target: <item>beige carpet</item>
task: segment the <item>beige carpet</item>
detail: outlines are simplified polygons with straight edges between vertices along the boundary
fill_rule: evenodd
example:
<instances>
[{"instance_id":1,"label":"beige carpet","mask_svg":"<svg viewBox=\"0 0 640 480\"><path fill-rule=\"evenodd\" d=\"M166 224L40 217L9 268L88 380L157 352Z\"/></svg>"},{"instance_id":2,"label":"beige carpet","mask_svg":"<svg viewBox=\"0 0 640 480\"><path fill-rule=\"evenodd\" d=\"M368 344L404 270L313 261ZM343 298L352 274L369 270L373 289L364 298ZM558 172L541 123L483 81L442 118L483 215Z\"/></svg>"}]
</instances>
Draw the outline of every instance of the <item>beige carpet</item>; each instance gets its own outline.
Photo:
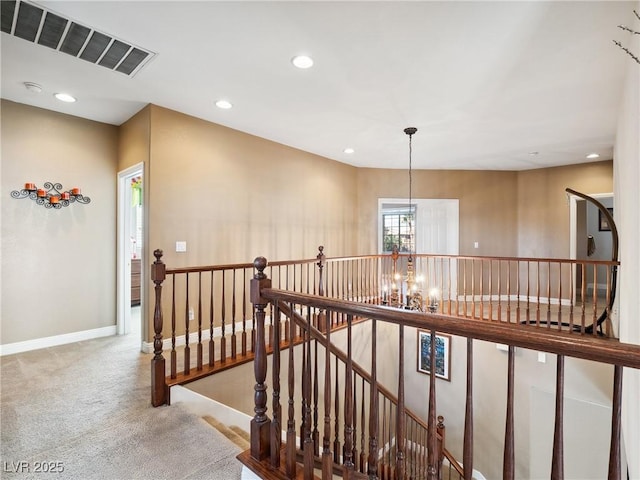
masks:
<instances>
[{"instance_id":1,"label":"beige carpet","mask_svg":"<svg viewBox=\"0 0 640 480\"><path fill-rule=\"evenodd\" d=\"M241 478L241 465L234 457L242 450L201 418L178 405L156 408L150 406L150 355L139 353L139 339L132 337L111 337L7 356L0 358L1 387L0 399L1 415L1 448L0 477L10 479L44 478L125 480L130 479L209 479L231 480ZM63 472L59 473L35 473L36 467Z\"/></svg>"}]
</instances>

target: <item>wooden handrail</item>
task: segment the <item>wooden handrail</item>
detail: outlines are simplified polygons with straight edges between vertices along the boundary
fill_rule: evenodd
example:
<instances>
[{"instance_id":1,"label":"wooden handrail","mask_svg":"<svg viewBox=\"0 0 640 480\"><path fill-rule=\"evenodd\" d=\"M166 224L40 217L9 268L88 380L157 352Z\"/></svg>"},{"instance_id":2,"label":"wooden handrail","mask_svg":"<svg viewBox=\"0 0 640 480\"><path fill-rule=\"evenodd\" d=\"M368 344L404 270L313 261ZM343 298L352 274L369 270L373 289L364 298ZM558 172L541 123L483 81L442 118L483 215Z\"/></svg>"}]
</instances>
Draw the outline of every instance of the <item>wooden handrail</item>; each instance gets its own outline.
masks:
<instances>
[{"instance_id":1,"label":"wooden handrail","mask_svg":"<svg viewBox=\"0 0 640 480\"><path fill-rule=\"evenodd\" d=\"M605 338L547 329L527 327L516 324L474 321L446 315L405 311L393 308L297 293L276 289L264 289L261 294L267 299L274 301L281 300L287 302L298 303L321 309L328 309L350 315L367 318L374 318L387 322L423 329L432 329L444 333L498 343L561 355L590 360L602 363L640 369L640 345L624 343L612 338Z\"/></svg>"}]
</instances>

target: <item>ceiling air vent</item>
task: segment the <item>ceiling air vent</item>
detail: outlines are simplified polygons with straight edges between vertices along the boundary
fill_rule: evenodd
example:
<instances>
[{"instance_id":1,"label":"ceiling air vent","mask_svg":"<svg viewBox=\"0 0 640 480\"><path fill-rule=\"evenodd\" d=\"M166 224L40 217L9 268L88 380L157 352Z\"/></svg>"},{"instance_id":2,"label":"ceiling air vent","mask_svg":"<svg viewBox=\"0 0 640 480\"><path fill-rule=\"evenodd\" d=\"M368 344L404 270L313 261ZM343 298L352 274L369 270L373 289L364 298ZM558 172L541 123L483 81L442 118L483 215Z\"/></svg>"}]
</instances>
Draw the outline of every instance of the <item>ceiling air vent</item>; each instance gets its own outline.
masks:
<instances>
[{"instance_id":1,"label":"ceiling air vent","mask_svg":"<svg viewBox=\"0 0 640 480\"><path fill-rule=\"evenodd\" d=\"M79 23L47 9L25 1L13 1L1 0L1 31L23 39L73 56L132 77L156 54L152 52Z\"/></svg>"}]
</instances>

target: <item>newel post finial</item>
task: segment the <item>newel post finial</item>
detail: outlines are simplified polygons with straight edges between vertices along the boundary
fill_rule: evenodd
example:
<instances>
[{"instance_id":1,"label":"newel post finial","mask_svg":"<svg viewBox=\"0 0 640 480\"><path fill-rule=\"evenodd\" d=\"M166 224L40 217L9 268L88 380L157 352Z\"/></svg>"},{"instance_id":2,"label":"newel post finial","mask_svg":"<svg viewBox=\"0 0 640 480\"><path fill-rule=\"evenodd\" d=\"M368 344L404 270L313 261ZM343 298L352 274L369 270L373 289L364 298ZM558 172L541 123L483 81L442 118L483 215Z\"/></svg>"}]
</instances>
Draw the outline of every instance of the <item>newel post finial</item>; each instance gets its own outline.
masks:
<instances>
[{"instance_id":1,"label":"newel post finial","mask_svg":"<svg viewBox=\"0 0 640 480\"><path fill-rule=\"evenodd\" d=\"M270 456L270 436L271 420L266 416L267 406L267 386L265 382L267 371L267 359L265 333L265 320L266 316L265 309L269 301L262 296L263 289L271 288L271 281L264 272L268 264L266 257L256 257L253 263L256 272L250 283L250 297L255 309L256 329L254 371L256 383L254 387L254 407L255 417L251 420L250 431L250 453L253 458L260 461Z\"/></svg>"}]
</instances>

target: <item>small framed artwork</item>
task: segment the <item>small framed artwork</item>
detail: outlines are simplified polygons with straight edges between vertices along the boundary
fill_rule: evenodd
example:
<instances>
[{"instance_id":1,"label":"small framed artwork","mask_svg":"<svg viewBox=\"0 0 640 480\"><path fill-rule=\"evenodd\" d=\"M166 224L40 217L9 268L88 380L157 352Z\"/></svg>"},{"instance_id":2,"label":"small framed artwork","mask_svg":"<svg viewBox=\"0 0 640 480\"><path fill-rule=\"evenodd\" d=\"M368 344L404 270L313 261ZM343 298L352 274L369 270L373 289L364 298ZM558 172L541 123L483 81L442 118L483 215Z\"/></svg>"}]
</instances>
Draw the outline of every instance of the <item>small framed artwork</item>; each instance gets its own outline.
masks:
<instances>
[{"instance_id":1,"label":"small framed artwork","mask_svg":"<svg viewBox=\"0 0 640 480\"><path fill-rule=\"evenodd\" d=\"M430 375L433 370L437 378L441 378L450 382L451 341L451 336L444 334L436 334L435 343L435 369L431 365L431 332L418 330L418 340L417 344L418 352L418 360L417 371Z\"/></svg>"},{"instance_id":2,"label":"small framed artwork","mask_svg":"<svg viewBox=\"0 0 640 480\"><path fill-rule=\"evenodd\" d=\"M611 227L608 222L606 217L603 214L601 210L598 211L599 217L599 221L598 223L599 227L599 231L611 231ZM607 208L607 209L612 217L613 217L613 208Z\"/></svg>"}]
</instances>

